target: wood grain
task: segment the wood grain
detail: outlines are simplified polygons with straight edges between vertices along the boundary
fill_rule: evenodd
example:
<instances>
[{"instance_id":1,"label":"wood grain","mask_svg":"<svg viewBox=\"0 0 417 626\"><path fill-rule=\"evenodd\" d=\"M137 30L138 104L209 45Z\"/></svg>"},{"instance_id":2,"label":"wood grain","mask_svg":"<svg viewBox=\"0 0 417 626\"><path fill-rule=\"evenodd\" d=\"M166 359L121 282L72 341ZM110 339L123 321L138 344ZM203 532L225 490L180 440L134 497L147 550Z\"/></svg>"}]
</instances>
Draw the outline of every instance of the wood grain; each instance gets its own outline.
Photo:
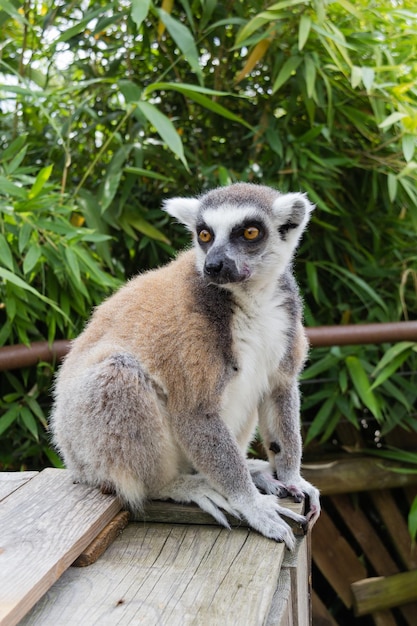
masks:
<instances>
[{"instance_id":1,"label":"wood grain","mask_svg":"<svg viewBox=\"0 0 417 626\"><path fill-rule=\"evenodd\" d=\"M0 511L0 626L14 626L71 564L80 553L120 510L120 504L114 496L105 496L97 490L73 483L67 471L49 468L45 470L27 482L1 502Z\"/></svg>"},{"instance_id":2,"label":"wood grain","mask_svg":"<svg viewBox=\"0 0 417 626\"><path fill-rule=\"evenodd\" d=\"M355 581L360 580L366 577L367 573L365 568L359 560L351 547L333 522L328 514L323 510L313 529L313 559L319 569L329 582L347 608L352 605L352 598L350 584Z\"/></svg>"},{"instance_id":3,"label":"wood grain","mask_svg":"<svg viewBox=\"0 0 417 626\"><path fill-rule=\"evenodd\" d=\"M33 478L38 475L38 471L29 471L27 472L0 472L0 502L12 493L21 487L26 483Z\"/></svg>"},{"instance_id":4,"label":"wood grain","mask_svg":"<svg viewBox=\"0 0 417 626\"><path fill-rule=\"evenodd\" d=\"M72 566L79 567L85 567L90 565L97 561L97 560L124 529L129 524L130 514L128 511L120 511L97 536L77 558L73 563Z\"/></svg>"},{"instance_id":5,"label":"wood grain","mask_svg":"<svg viewBox=\"0 0 417 626\"><path fill-rule=\"evenodd\" d=\"M87 568L70 568L22 621L20 626L46 626L87 624L91 626L119 626L129 624L157 624L173 626L234 626L238 624L262 624L266 622L286 549L283 544L273 542L248 529L235 529L231 531L214 526L170 525L155 523L131 523L95 564Z\"/></svg>"},{"instance_id":6,"label":"wood grain","mask_svg":"<svg viewBox=\"0 0 417 626\"><path fill-rule=\"evenodd\" d=\"M214 518L194 504L182 504L170 501L151 501L147 503L143 514L137 514L133 516L133 521L155 522L157 523L211 525L218 525ZM296 503L290 498L280 499L280 505L302 515L304 511L304 502ZM289 518L284 519L291 527L296 536L304 536L305 532L302 526ZM244 520L240 520L230 515L225 514L228 521L231 527L249 528L247 524Z\"/></svg>"},{"instance_id":7,"label":"wood grain","mask_svg":"<svg viewBox=\"0 0 417 626\"><path fill-rule=\"evenodd\" d=\"M396 574L391 576L370 578L356 582L352 584L352 590L354 601L355 614L359 616L367 614L377 610L381 610L413 602L417 600L417 570Z\"/></svg>"}]
</instances>

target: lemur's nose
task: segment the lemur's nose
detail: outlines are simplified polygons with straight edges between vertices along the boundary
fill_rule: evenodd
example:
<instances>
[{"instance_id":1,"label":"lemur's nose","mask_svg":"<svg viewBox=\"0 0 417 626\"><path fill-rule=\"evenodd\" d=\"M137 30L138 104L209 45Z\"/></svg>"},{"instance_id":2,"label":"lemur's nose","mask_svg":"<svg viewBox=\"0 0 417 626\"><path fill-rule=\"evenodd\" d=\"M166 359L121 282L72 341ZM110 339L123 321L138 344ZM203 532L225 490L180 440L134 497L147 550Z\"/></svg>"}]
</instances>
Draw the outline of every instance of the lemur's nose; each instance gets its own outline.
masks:
<instances>
[{"instance_id":1,"label":"lemur's nose","mask_svg":"<svg viewBox=\"0 0 417 626\"><path fill-rule=\"evenodd\" d=\"M219 275L223 267L223 261L219 259L219 260L214 259L214 260L210 262L206 261L204 268L206 274L210 276L214 276Z\"/></svg>"}]
</instances>

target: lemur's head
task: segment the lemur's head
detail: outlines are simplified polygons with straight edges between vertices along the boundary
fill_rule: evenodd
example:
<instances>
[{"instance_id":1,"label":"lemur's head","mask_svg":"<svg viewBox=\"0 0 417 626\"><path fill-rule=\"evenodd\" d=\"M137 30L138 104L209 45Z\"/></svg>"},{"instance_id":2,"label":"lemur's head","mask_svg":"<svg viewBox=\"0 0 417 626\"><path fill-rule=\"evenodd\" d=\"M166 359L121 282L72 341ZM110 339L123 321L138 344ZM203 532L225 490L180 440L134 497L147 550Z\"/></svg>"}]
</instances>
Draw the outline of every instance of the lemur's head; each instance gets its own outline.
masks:
<instances>
[{"instance_id":1,"label":"lemur's head","mask_svg":"<svg viewBox=\"0 0 417 626\"><path fill-rule=\"evenodd\" d=\"M230 288L249 281L261 281L270 280L282 273L290 262L302 233L308 222L313 207L303 193L291 193L283 194L269 187L245 183L237 183L230 186L217 188L197 198L175 198L165 201L164 209L192 232L196 249L197 267L208 282Z\"/></svg>"}]
</instances>

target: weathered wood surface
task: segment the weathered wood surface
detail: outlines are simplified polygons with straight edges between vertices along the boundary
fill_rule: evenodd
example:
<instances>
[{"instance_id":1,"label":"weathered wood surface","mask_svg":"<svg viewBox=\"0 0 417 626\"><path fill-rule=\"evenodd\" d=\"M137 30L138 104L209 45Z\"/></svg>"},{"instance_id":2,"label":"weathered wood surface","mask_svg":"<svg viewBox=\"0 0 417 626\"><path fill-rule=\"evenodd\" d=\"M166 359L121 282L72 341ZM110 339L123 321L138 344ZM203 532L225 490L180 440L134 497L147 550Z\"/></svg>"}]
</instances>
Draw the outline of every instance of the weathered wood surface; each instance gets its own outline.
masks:
<instances>
[{"instance_id":1,"label":"weathered wood surface","mask_svg":"<svg viewBox=\"0 0 417 626\"><path fill-rule=\"evenodd\" d=\"M409 572L405 572L386 577L377 577L365 579L352 584L352 590L354 602L355 613L360 616L378 610L385 609L417 601L417 569ZM417 613L414 613L415 623L417 622Z\"/></svg>"},{"instance_id":2,"label":"weathered wood surface","mask_svg":"<svg viewBox=\"0 0 417 626\"><path fill-rule=\"evenodd\" d=\"M344 495L340 494L331 498L332 502L343 519L347 520L350 528L352 528L356 540L367 557L376 574L381 575L388 575L396 573L400 571L387 548L384 542L375 531L375 525L370 521L351 495L347 494ZM396 620L391 611L383 610L373 611L373 618L376 626L396 626ZM415 617L415 607L402 607L400 611L408 622L412 624ZM403 519L401 529L403 532Z\"/></svg>"},{"instance_id":3,"label":"weathered wood surface","mask_svg":"<svg viewBox=\"0 0 417 626\"><path fill-rule=\"evenodd\" d=\"M417 485L417 474L408 474L396 472L391 468L405 468L401 464L374 457L358 457L352 456L323 463L303 464L303 476L319 488L322 495L331 495L341 493L348 493L395 488L410 485Z\"/></svg>"},{"instance_id":4,"label":"weathered wood surface","mask_svg":"<svg viewBox=\"0 0 417 626\"><path fill-rule=\"evenodd\" d=\"M90 565L97 561L100 556L104 553L109 546L121 533L125 529L129 522L130 518L130 513L127 511L120 511L110 522L83 551L71 565L75 567L85 567Z\"/></svg>"},{"instance_id":5,"label":"weathered wood surface","mask_svg":"<svg viewBox=\"0 0 417 626\"><path fill-rule=\"evenodd\" d=\"M80 485L74 485L66 470L46 469L18 488L0 503L0 626L14 626L36 602L52 585L86 547L120 510L120 504L115 497L103 495L97 490Z\"/></svg>"},{"instance_id":6,"label":"weathered wood surface","mask_svg":"<svg viewBox=\"0 0 417 626\"><path fill-rule=\"evenodd\" d=\"M83 624L102 626L118 626L128 624L155 624L174 626L200 625L223 626L240 624L259 625L266 623L286 550L284 546L267 539L252 531L242 528L229 531L216 526L174 525L151 523L131 523L95 564L85 568L69 568L23 620L21 626L55 626L61 624L76 626ZM292 611L291 601L282 609ZM286 568L288 581L292 577ZM308 620L299 626L308 626ZM273 621L274 626L282 622Z\"/></svg>"},{"instance_id":7,"label":"weathered wood surface","mask_svg":"<svg viewBox=\"0 0 417 626\"><path fill-rule=\"evenodd\" d=\"M321 572L331 584L336 593L347 607L352 606L352 599L350 586L352 582L359 580L367 576L366 570L345 538L333 522L327 512L323 510L313 530L313 557L314 561Z\"/></svg>"},{"instance_id":8,"label":"weathered wood surface","mask_svg":"<svg viewBox=\"0 0 417 626\"><path fill-rule=\"evenodd\" d=\"M0 472L0 502L12 493L21 487L39 473L35 471L27 472Z\"/></svg>"},{"instance_id":9,"label":"weathered wood surface","mask_svg":"<svg viewBox=\"0 0 417 626\"><path fill-rule=\"evenodd\" d=\"M405 568L409 569L413 569L417 568L417 545L412 543L407 524L395 502L393 495L390 491L385 490L372 493L372 500L377 508L386 527L397 552Z\"/></svg>"},{"instance_id":10,"label":"weathered wood surface","mask_svg":"<svg viewBox=\"0 0 417 626\"><path fill-rule=\"evenodd\" d=\"M132 521L136 521L177 524L218 525L212 516L204 511L194 504L181 504L171 501L168 503L164 501L151 501L147 503L143 514L137 514L132 517ZM299 503L295 503L291 498L285 498L280 501L281 505L297 513L302 514L303 505ZM228 522L232 528L248 528L247 523L243 520L237 518L225 513ZM285 520L293 530L295 536L302 536L306 533L301 525L289 518L285 518Z\"/></svg>"},{"instance_id":11,"label":"weathered wood surface","mask_svg":"<svg viewBox=\"0 0 417 626\"><path fill-rule=\"evenodd\" d=\"M312 597L312 604L313 626L337 626L337 622L328 610L327 608L316 591L313 588Z\"/></svg>"}]
</instances>

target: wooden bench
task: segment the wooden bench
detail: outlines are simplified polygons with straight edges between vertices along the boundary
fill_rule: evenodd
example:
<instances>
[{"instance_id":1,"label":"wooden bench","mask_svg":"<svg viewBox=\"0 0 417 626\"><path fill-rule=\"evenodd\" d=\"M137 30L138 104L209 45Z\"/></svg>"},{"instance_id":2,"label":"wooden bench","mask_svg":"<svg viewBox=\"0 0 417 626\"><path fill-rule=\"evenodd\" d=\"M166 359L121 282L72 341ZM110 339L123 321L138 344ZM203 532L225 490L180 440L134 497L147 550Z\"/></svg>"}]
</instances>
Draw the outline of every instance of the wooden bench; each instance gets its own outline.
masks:
<instances>
[{"instance_id":1,"label":"wooden bench","mask_svg":"<svg viewBox=\"0 0 417 626\"><path fill-rule=\"evenodd\" d=\"M292 554L282 545L265 538L241 524L229 531L216 525L210 517L195 507L166 503L149 503L143 518L130 521L115 497L72 482L66 470L47 469L41 472L0 473L0 625L76 626L140 624L221 626L228 625L308 626L311 620L309 536L303 536L301 529L295 528L297 547ZM287 501L286 505L301 513L302 505Z\"/></svg>"}]
</instances>

